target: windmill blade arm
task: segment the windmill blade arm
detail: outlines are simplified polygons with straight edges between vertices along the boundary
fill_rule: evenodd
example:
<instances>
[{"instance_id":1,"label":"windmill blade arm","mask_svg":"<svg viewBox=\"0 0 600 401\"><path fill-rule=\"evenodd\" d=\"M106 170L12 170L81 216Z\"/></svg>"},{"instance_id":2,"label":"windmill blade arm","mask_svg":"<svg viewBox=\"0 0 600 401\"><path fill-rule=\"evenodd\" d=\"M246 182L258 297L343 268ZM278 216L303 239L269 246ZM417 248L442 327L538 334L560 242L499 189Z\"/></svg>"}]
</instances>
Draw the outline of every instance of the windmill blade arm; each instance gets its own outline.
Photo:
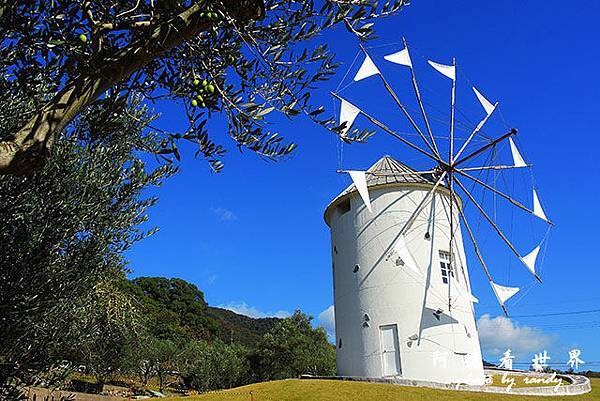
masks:
<instances>
[{"instance_id":1,"label":"windmill blade arm","mask_svg":"<svg viewBox=\"0 0 600 401\"><path fill-rule=\"evenodd\" d=\"M459 169L456 169L455 172L471 180L485 188L491 191L497 195L505 199L514 205L523 210L533 215L535 215L534 211L528 208L519 202L515 200L508 195L500 191L475 177L472 176ZM549 224L554 225L551 221L546 220Z\"/></svg>"},{"instance_id":2,"label":"windmill blade arm","mask_svg":"<svg viewBox=\"0 0 600 401\"><path fill-rule=\"evenodd\" d=\"M439 157L437 150L432 145L427 139L410 114L406 108L401 102L399 98L391 86L383 75L379 69L379 73L377 74L382 82L386 90L400 109L411 125L419 135L424 142L427 146L430 152L434 153ZM361 50L362 50L366 57L370 57L367 52L363 45L359 42L359 46Z\"/></svg>"},{"instance_id":3,"label":"windmill blade arm","mask_svg":"<svg viewBox=\"0 0 600 401\"><path fill-rule=\"evenodd\" d=\"M457 153L453 158L452 161L453 161L459 158L473 138L480 130L487 121L490 118L491 114L487 114L484 118L476 127L471 133L467 139L463 144Z\"/></svg>"},{"instance_id":4,"label":"windmill blade arm","mask_svg":"<svg viewBox=\"0 0 600 401\"><path fill-rule=\"evenodd\" d=\"M454 78L452 80L451 101L451 105L450 128L450 135L448 155L448 161L451 165L453 163L454 145L454 137L455 115L455 111L456 89L456 79ZM454 71L456 71L456 62L453 57L452 64L453 68L454 66Z\"/></svg>"},{"instance_id":5,"label":"windmill blade arm","mask_svg":"<svg viewBox=\"0 0 600 401\"><path fill-rule=\"evenodd\" d=\"M498 143L505 139L517 134L517 130L513 128L507 133L498 138L466 156L459 160L454 163L455 167L467 161L480 154L491 147L495 146Z\"/></svg>"},{"instance_id":6,"label":"windmill blade arm","mask_svg":"<svg viewBox=\"0 0 600 401\"><path fill-rule=\"evenodd\" d=\"M438 179L434 185L425 196L419 203L409 218L402 227L399 232L390 246L386 251L388 260L391 254L390 251L392 250L395 243L400 236L404 234L410 227L424 206L439 186L445 177L448 172L443 172Z\"/></svg>"},{"instance_id":7,"label":"windmill blade arm","mask_svg":"<svg viewBox=\"0 0 600 401\"><path fill-rule=\"evenodd\" d=\"M389 174L383 173L379 173L367 171L365 171L365 175L366 174L379 177L379 176L384 177L388 177L386 176L393 177L403 176L420 175L431 174L437 172L434 170L429 170L425 171L416 171L401 173L393 173ZM347 173L353 170L347 170L339 169L335 171L338 173Z\"/></svg>"},{"instance_id":8,"label":"windmill blade arm","mask_svg":"<svg viewBox=\"0 0 600 401\"><path fill-rule=\"evenodd\" d=\"M476 241L473 233L464 213L460 207L459 210L459 214L463 222L478 259L489 281L493 291L503 310L506 316L509 317L508 312L503 302L501 302L492 284L493 280L486 263L485 262L479 247Z\"/></svg>"},{"instance_id":9,"label":"windmill blade arm","mask_svg":"<svg viewBox=\"0 0 600 401\"><path fill-rule=\"evenodd\" d=\"M505 235L482 207L474 198L471 194L455 176L455 181L475 206L488 222L494 229L500 237L519 259L523 262L522 257L511 242ZM533 273L537 280L541 282L541 279L537 273Z\"/></svg>"},{"instance_id":10,"label":"windmill blade arm","mask_svg":"<svg viewBox=\"0 0 600 401\"><path fill-rule=\"evenodd\" d=\"M491 170L499 170L512 169L516 169L524 167L531 167L534 165L528 164L525 166L501 165L491 166L487 166L469 167L461 168L460 170L464 172L466 171L470 171Z\"/></svg>"},{"instance_id":11,"label":"windmill blade arm","mask_svg":"<svg viewBox=\"0 0 600 401\"><path fill-rule=\"evenodd\" d=\"M419 105L420 111L426 127L427 132L433 148L434 153L439 157L441 157L440 154L439 149L436 142L426 113L424 108L414 70L411 64L410 69L411 79L414 92ZM405 38L403 38L404 47L408 50L408 45Z\"/></svg>"},{"instance_id":12,"label":"windmill blade arm","mask_svg":"<svg viewBox=\"0 0 600 401\"><path fill-rule=\"evenodd\" d=\"M433 154L421 148L410 141L404 138L389 128L381 122L367 113L360 109L359 108L359 113L365 117L372 123L382 129L386 132L402 142L433 160L437 162L442 162L439 158ZM342 99L340 96L333 92L330 92L332 96L340 100Z\"/></svg>"}]
</instances>

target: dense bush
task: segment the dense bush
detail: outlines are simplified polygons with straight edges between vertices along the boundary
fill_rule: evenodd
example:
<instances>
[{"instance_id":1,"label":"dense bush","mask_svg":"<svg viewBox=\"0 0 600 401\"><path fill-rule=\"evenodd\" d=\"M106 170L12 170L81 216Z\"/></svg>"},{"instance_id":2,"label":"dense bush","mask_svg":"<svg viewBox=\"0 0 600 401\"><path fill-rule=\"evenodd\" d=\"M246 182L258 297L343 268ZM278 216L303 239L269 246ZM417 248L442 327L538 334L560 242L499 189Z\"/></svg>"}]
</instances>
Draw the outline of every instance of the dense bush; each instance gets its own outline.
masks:
<instances>
[{"instance_id":1,"label":"dense bush","mask_svg":"<svg viewBox=\"0 0 600 401\"><path fill-rule=\"evenodd\" d=\"M292 317L283 320L264 336L258 347L251 357L253 368L259 380L273 380L297 377L302 374L323 375L335 375L335 349L327 340L327 334L323 328L314 329L311 325L311 318L297 310Z\"/></svg>"},{"instance_id":2,"label":"dense bush","mask_svg":"<svg viewBox=\"0 0 600 401\"><path fill-rule=\"evenodd\" d=\"M219 389L235 387L241 385L246 384L252 381L252 375L247 357L249 352L245 347L237 345L226 345L220 341L216 341L211 344L200 342L191 343L186 350L183 358L181 376L183 381L186 386L202 392Z\"/></svg>"},{"instance_id":3,"label":"dense bush","mask_svg":"<svg viewBox=\"0 0 600 401\"><path fill-rule=\"evenodd\" d=\"M335 371L335 349L327 340L326 332L321 328L312 328L311 318L298 311L292 317L279 320L268 332L263 335L255 346L248 347L235 342L227 344L218 339L210 341L200 340L191 340L181 343L178 347L173 341L150 337L143 342L138 350L133 350L130 357L130 372L136 373L144 384L148 383L150 378L157 377L160 388L178 381L184 387L202 392L239 386L259 381L295 378L302 374L323 375L333 375ZM171 379L172 383L167 383L167 378Z\"/></svg>"}]
</instances>

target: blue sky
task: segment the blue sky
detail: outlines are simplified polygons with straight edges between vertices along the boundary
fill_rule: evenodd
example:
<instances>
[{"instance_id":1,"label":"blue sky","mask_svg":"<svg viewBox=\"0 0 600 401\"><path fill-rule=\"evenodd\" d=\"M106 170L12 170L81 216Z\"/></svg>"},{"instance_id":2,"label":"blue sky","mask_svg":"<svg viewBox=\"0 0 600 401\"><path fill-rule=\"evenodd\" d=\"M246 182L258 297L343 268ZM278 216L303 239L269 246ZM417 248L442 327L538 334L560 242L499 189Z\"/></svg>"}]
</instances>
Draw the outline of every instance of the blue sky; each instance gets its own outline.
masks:
<instances>
[{"instance_id":1,"label":"blue sky","mask_svg":"<svg viewBox=\"0 0 600 401\"><path fill-rule=\"evenodd\" d=\"M494 2L452 1L415 1L398 16L376 23L380 39L369 44L378 63L383 55L401 48L397 43L404 35L410 43L415 68L428 103L447 111L448 84L424 63L423 56L447 64L454 55L460 68L457 95L459 107L474 122L483 115L467 84L473 81L490 99L500 101L502 116L510 126L519 128L518 144L534 166L535 181L545 207L556 224L543 253L543 286L535 285L510 254L483 231L486 258L501 282L522 286L528 292L513 305L507 303L515 319L504 319L481 269L468 247L472 285L480 303L476 306L485 357L495 361L506 346L518 349L518 361L528 361L535 352L546 348L555 362L568 360L567 351L576 346L582 348L582 359L591 362L588 366L600 371L600 313L535 317L524 316L600 309L598 286L600 264L595 254L598 213L593 209L600 196L595 180L599 170L596 150L600 145L597 110L600 105L600 81L597 76L600 2L528 1ZM300 145L294 157L282 163L267 163L249 152L239 154L218 124L213 123L214 135L231 148L221 174L211 174L206 163L187 154L181 164L182 172L155 192L161 200L150 212L151 222L161 228L157 235L137 245L129 254L134 275L151 275L183 278L200 286L210 304L227 306L250 315L284 315L298 308L317 317L332 304L332 284L328 228L321 217L328 202L349 183L349 179L335 172L339 167L366 168L386 153L417 167L426 166L403 146L379 133L366 145L343 146L343 159L338 140L330 133L308 121L299 118L292 123L281 122L277 129ZM337 77L320 88L314 98L334 113L336 107L327 91L336 89L357 53L356 40L341 26L320 39L329 42L343 64ZM385 119L398 113L374 77L349 87L343 94ZM525 230L512 226L509 233L530 249L541 236L539 227ZM162 126L182 126L181 109L174 104L160 108ZM405 70L393 65L384 68L400 91L409 83ZM502 135L505 123L499 118L489 126L489 135ZM359 118L356 125L370 127ZM514 179L520 185L529 180ZM326 312L321 319L327 325Z\"/></svg>"}]
</instances>

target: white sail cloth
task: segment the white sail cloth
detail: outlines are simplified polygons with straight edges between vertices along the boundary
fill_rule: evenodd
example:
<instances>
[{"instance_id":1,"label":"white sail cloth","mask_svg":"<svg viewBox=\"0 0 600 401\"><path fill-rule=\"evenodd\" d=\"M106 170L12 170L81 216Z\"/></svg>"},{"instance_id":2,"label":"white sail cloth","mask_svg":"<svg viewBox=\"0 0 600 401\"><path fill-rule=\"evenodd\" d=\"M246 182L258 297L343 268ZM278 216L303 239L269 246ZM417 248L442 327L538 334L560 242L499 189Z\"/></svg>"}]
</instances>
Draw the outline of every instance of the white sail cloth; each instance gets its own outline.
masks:
<instances>
[{"instance_id":1,"label":"white sail cloth","mask_svg":"<svg viewBox=\"0 0 600 401\"><path fill-rule=\"evenodd\" d=\"M497 298L502 306L506 301L517 293L521 289L516 287L510 287L504 286L497 284L492 281L490 281L495 294Z\"/></svg>"},{"instance_id":2,"label":"white sail cloth","mask_svg":"<svg viewBox=\"0 0 600 401\"><path fill-rule=\"evenodd\" d=\"M526 255L522 257L520 257L520 259L525 266L530 270L532 274L536 275L535 267L536 263L537 257L541 248L541 244L540 244L529 253Z\"/></svg>"},{"instance_id":3,"label":"white sail cloth","mask_svg":"<svg viewBox=\"0 0 600 401\"><path fill-rule=\"evenodd\" d=\"M534 188L533 193L533 214L543 220L548 221L548 219L541 204L536 190Z\"/></svg>"},{"instance_id":4,"label":"white sail cloth","mask_svg":"<svg viewBox=\"0 0 600 401\"><path fill-rule=\"evenodd\" d=\"M409 48L404 48L404 49L392 54L384 56L384 59L393 63L406 66L412 68L412 63L408 49Z\"/></svg>"},{"instance_id":5,"label":"white sail cloth","mask_svg":"<svg viewBox=\"0 0 600 401\"><path fill-rule=\"evenodd\" d=\"M472 87L473 90L475 94L485 111L488 116L492 114L498 104L493 104L488 100L474 87Z\"/></svg>"},{"instance_id":6,"label":"white sail cloth","mask_svg":"<svg viewBox=\"0 0 600 401\"><path fill-rule=\"evenodd\" d=\"M354 81L359 81L366 78L380 73L380 72L370 57L367 55L366 57L354 78Z\"/></svg>"},{"instance_id":7,"label":"white sail cloth","mask_svg":"<svg viewBox=\"0 0 600 401\"><path fill-rule=\"evenodd\" d=\"M455 65L446 65L434 62L430 60L428 60L428 62L432 67L445 76L453 80L457 79L456 78L455 69Z\"/></svg>"},{"instance_id":8,"label":"white sail cloth","mask_svg":"<svg viewBox=\"0 0 600 401\"><path fill-rule=\"evenodd\" d=\"M421 275L421 271L419 270L415 261L406 244L405 240L404 235L400 235L395 244L394 245L393 249L396 254L403 262L405 267L407 267L414 272Z\"/></svg>"},{"instance_id":9,"label":"white sail cloth","mask_svg":"<svg viewBox=\"0 0 600 401\"><path fill-rule=\"evenodd\" d=\"M341 99L341 103L339 123L341 126L344 122L346 124L342 131L342 134L346 134L350 129L354 121L360 112L360 109L351 103L345 100L346 99Z\"/></svg>"},{"instance_id":10,"label":"white sail cloth","mask_svg":"<svg viewBox=\"0 0 600 401\"><path fill-rule=\"evenodd\" d=\"M514 167L527 167L527 165L524 160L514 142L512 138L509 137L509 141L512 155L514 164Z\"/></svg>"},{"instance_id":11,"label":"white sail cloth","mask_svg":"<svg viewBox=\"0 0 600 401\"><path fill-rule=\"evenodd\" d=\"M366 175L365 171L356 171L352 170L348 172L362 199L369 212L372 212L372 209L370 201L368 189L366 181Z\"/></svg>"}]
</instances>

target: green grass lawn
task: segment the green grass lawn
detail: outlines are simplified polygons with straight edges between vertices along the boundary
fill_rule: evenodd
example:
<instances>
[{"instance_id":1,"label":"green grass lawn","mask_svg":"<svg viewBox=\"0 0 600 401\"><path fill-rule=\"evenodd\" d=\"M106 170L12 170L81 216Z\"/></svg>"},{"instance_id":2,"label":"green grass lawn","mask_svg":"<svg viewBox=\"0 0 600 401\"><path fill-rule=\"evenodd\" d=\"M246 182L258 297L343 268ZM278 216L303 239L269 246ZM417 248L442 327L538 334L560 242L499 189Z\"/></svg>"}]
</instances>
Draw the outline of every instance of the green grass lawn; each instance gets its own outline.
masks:
<instances>
[{"instance_id":1,"label":"green grass lawn","mask_svg":"<svg viewBox=\"0 0 600 401\"><path fill-rule=\"evenodd\" d=\"M228 390L187 397L185 401L285 401L376 401L461 401L498 400L515 401L519 400L578 401L600 401L600 379L592 379L592 392L581 396L541 397L450 391L451 390L436 390L424 388L406 387L390 384L369 383L320 380L306 380L292 379L288 380L259 383ZM169 400L178 401L173 398Z\"/></svg>"}]
</instances>

